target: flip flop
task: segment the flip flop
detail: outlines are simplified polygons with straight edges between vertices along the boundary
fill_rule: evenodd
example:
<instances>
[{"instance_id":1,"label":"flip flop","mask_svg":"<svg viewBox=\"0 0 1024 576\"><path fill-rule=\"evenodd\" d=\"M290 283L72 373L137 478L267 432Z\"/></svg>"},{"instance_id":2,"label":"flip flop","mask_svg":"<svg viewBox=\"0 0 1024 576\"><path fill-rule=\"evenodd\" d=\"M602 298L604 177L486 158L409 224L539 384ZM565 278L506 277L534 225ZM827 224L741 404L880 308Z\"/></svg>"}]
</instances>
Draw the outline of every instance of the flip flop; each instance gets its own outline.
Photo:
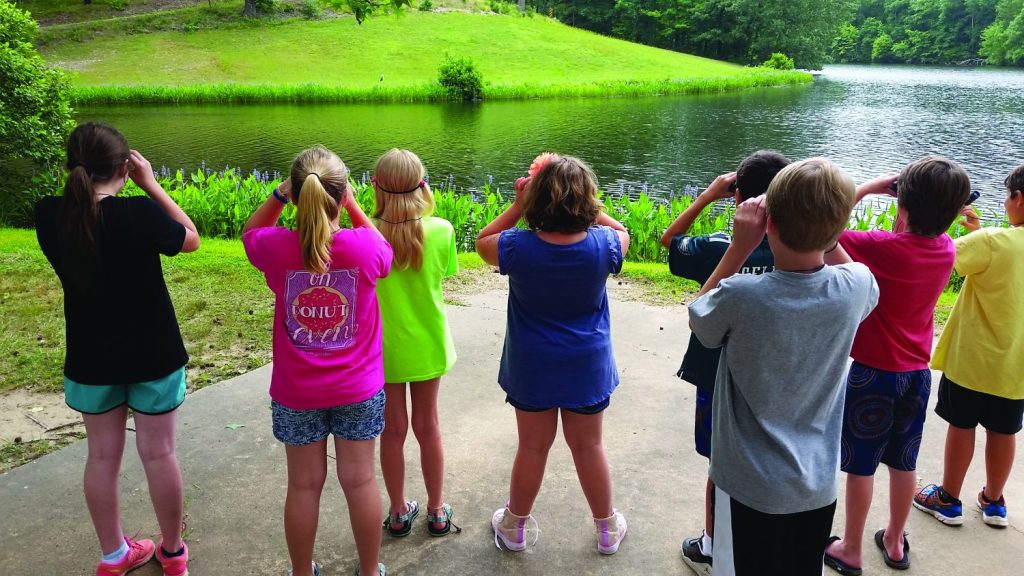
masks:
<instances>
[{"instance_id":1,"label":"flip flop","mask_svg":"<svg viewBox=\"0 0 1024 576\"><path fill-rule=\"evenodd\" d=\"M894 561L889 556L883 541L885 530L881 529L875 533L874 538L876 544L881 551L885 564L892 569L901 570L907 570L910 566L910 560L909 553L910 547L906 532L904 538L903 558L899 561Z\"/></svg>"},{"instance_id":2,"label":"flip flop","mask_svg":"<svg viewBox=\"0 0 1024 576\"><path fill-rule=\"evenodd\" d=\"M824 554L824 564L837 572L843 576L861 576L863 572L862 568L850 566L841 560L828 554L827 549L833 542L840 541L842 538L832 535L826 543L826 551Z\"/></svg>"}]
</instances>

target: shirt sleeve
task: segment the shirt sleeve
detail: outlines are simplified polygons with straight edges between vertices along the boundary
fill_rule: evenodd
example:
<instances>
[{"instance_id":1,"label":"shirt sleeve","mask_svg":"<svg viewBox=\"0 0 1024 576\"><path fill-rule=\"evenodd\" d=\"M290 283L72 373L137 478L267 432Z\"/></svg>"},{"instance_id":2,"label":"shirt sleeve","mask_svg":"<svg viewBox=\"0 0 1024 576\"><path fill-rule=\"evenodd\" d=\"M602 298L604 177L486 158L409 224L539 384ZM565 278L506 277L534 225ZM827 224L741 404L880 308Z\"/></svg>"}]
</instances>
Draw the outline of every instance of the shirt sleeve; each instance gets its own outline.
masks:
<instances>
[{"instance_id":1,"label":"shirt sleeve","mask_svg":"<svg viewBox=\"0 0 1024 576\"><path fill-rule=\"evenodd\" d=\"M242 239L243 247L250 262L254 267L263 272L266 273L271 266L273 251L275 247L274 236L275 227L257 227L249 230L242 234Z\"/></svg>"},{"instance_id":2,"label":"shirt sleeve","mask_svg":"<svg viewBox=\"0 0 1024 576\"><path fill-rule=\"evenodd\" d=\"M381 234L374 230L368 229L368 231L374 239L376 244L377 261L378 269L378 278L385 278L390 274L393 258L393 248Z\"/></svg>"},{"instance_id":3,"label":"shirt sleeve","mask_svg":"<svg viewBox=\"0 0 1024 576\"><path fill-rule=\"evenodd\" d=\"M498 244L498 250L499 272L503 275L508 275L515 265L515 248L518 241L520 230L516 228L512 228L504 231L499 235Z\"/></svg>"},{"instance_id":4,"label":"shirt sleeve","mask_svg":"<svg viewBox=\"0 0 1024 576\"><path fill-rule=\"evenodd\" d=\"M674 237L670 244L668 251L668 260L670 271L673 275L685 278L703 284L712 273L731 243L729 236L725 234L690 236L680 234Z\"/></svg>"},{"instance_id":5,"label":"shirt sleeve","mask_svg":"<svg viewBox=\"0 0 1024 576\"><path fill-rule=\"evenodd\" d=\"M449 245L448 248L448 260L447 267L444 274L445 277L453 276L457 274L459 270L456 241L454 230L449 225L448 232Z\"/></svg>"},{"instance_id":6,"label":"shirt sleeve","mask_svg":"<svg viewBox=\"0 0 1024 576\"><path fill-rule=\"evenodd\" d=\"M147 198L139 201L137 205L140 218L137 222L137 230L141 230L143 235L154 249L167 256L173 256L179 253L183 246L186 234L186 228L180 223L171 218L162 208L153 201Z\"/></svg>"},{"instance_id":7,"label":"shirt sleeve","mask_svg":"<svg viewBox=\"0 0 1024 576\"><path fill-rule=\"evenodd\" d=\"M617 274L622 271L623 259L621 247L621 240L617 232L613 229L609 227L603 227L605 237L609 247L610 265L610 273Z\"/></svg>"},{"instance_id":8,"label":"shirt sleeve","mask_svg":"<svg viewBox=\"0 0 1024 576\"><path fill-rule=\"evenodd\" d=\"M857 262L862 262L870 266L872 256L878 252L867 247L876 241L875 237L871 232L847 230L842 233L839 239L840 244L852 259Z\"/></svg>"},{"instance_id":9,"label":"shirt sleeve","mask_svg":"<svg viewBox=\"0 0 1024 576\"><path fill-rule=\"evenodd\" d=\"M720 285L692 303L688 309L691 330L703 346L710 348L718 348L724 345L731 328L731 293L726 280Z\"/></svg>"},{"instance_id":10,"label":"shirt sleeve","mask_svg":"<svg viewBox=\"0 0 1024 576\"><path fill-rule=\"evenodd\" d=\"M982 273L989 267L991 260L991 249L988 234L985 230L980 230L968 234L954 240L956 252L954 267L957 272L963 276Z\"/></svg>"}]
</instances>

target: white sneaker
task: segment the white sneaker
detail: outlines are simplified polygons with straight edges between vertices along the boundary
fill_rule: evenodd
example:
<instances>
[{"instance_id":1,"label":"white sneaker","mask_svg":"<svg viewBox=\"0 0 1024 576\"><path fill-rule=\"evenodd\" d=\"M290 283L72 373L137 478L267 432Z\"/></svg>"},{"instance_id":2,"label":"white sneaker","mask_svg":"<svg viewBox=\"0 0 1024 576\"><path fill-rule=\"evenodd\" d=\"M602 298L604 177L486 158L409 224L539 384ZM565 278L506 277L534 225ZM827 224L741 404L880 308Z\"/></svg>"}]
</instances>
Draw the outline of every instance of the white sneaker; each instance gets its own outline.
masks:
<instances>
[{"instance_id":1,"label":"white sneaker","mask_svg":"<svg viewBox=\"0 0 1024 576\"><path fill-rule=\"evenodd\" d=\"M597 536L597 546L598 550L601 554L610 555L616 553L627 532L627 524L623 515L613 508L613 515L607 518L601 519L594 519Z\"/></svg>"},{"instance_id":2,"label":"white sneaker","mask_svg":"<svg viewBox=\"0 0 1024 576\"><path fill-rule=\"evenodd\" d=\"M491 524L495 534L495 545L500 548L499 539L509 551L523 551L527 546L527 532L530 528L529 524L532 520L535 529L536 522L531 515L519 516L512 514L507 507L494 511Z\"/></svg>"}]
</instances>

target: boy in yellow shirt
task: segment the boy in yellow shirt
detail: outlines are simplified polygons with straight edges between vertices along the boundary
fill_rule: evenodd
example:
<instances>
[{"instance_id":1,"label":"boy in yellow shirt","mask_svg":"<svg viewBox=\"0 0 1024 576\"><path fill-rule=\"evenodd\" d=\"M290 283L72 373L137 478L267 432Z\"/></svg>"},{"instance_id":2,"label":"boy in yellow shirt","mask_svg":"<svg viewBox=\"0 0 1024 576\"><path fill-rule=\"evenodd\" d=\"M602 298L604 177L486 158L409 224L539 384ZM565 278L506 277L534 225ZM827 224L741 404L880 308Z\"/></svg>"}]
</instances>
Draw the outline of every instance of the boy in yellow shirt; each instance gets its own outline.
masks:
<instances>
[{"instance_id":1,"label":"boy in yellow shirt","mask_svg":"<svg viewBox=\"0 0 1024 576\"><path fill-rule=\"evenodd\" d=\"M943 480L940 486L931 484L921 489L914 498L914 506L948 525L963 524L963 513L960 495L966 473L973 457L976 427L980 424L986 429L986 484L976 498L986 524L997 527L1008 526L1003 490L1007 482L1015 455L1015 436L1022 428L1024 417L1024 316L1024 296L1020 290L1024 280L1024 164L1014 169L1005 181L1007 189L1004 204L1010 228L981 228L977 214L971 208L965 209L963 224L971 233L955 240L956 253L955 270L966 279L933 355L932 368L943 371L936 413L949 423L945 446Z\"/></svg>"}]
</instances>

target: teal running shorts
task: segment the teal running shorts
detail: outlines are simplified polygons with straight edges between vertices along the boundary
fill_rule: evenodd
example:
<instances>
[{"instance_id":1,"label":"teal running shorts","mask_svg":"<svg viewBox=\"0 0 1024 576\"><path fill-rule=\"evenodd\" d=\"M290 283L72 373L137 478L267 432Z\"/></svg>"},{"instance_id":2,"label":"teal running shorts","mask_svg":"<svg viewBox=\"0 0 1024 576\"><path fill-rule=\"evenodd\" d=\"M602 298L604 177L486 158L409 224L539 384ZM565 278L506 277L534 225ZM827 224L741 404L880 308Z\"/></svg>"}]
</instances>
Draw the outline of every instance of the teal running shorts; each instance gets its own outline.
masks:
<instances>
[{"instance_id":1,"label":"teal running shorts","mask_svg":"<svg viewBox=\"0 0 1024 576\"><path fill-rule=\"evenodd\" d=\"M101 414L127 404L134 412L150 415L158 415L168 413L178 408L183 402L186 390L185 368L183 367L162 378L145 382L120 385L90 385L80 384L64 377L65 400L68 406L79 412L87 414Z\"/></svg>"}]
</instances>

